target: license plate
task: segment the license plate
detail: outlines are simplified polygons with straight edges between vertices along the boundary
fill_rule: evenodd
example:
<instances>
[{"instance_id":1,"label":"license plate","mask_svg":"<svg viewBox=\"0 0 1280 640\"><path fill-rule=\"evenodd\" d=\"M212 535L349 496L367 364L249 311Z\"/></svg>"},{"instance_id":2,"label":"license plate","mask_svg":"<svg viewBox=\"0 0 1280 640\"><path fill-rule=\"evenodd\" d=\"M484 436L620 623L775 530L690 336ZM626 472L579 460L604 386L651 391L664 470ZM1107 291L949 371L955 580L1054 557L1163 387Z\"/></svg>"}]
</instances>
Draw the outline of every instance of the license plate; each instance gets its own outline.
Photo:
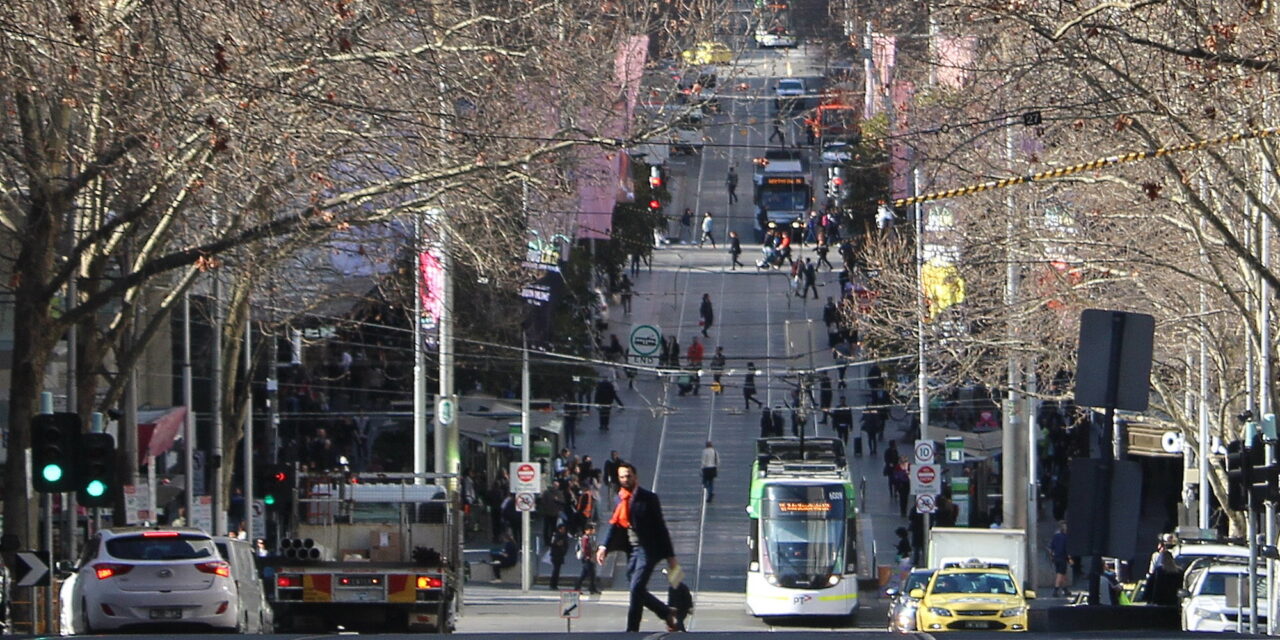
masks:
<instances>
[{"instance_id":1,"label":"license plate","mask_svg":"<svg viewBox=\"0 0 1280 640\"><path fill-rule=\"evenodd\" d=\"M150 617L154 620L174 620L181 619L182 615L182 608L154 608L150 610Z\"/></svg>"},{"instance_id":2,"label":"license plate","mask_svg":"<svg viewBox=\"0 0 1280 640\"><path fill-rule=\"evenodd\" d=\"M986 622L978 621L966 621L964 625L965 628L976 629L983 629L987 628L988 624Z\"/></svg>"}]
</instances>

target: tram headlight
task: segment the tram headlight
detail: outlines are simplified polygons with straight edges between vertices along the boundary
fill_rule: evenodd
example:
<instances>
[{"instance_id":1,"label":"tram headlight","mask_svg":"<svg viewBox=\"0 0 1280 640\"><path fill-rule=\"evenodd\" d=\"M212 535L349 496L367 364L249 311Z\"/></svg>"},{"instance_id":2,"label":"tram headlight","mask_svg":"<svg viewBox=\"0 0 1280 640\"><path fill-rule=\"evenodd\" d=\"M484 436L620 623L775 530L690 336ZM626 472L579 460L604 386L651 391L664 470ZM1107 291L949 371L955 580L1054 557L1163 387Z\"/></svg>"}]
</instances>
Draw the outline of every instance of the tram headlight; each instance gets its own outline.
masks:
<instances>
[{"instance_id":1,"label":"tram headlight","mask_svg":"<svg viewBox=\"0 0 1280 640\"><path fill-rule=\"evenodd\" d=\"M829 577L828 582L828 586L835 586L840 582L841 578L838 574L834 574Z\"/></svg>"},{"instance_id":2,"label":"tram headlight","mask_svg":"<svg viewBox=\"0 0 1280 640\"><path fill-rule=\"evenodd\" d=\"M777 577L773 574L770 573L765 575L766 581L772 586L777 586L779 583Z\"/></svg>"}]
</instances>

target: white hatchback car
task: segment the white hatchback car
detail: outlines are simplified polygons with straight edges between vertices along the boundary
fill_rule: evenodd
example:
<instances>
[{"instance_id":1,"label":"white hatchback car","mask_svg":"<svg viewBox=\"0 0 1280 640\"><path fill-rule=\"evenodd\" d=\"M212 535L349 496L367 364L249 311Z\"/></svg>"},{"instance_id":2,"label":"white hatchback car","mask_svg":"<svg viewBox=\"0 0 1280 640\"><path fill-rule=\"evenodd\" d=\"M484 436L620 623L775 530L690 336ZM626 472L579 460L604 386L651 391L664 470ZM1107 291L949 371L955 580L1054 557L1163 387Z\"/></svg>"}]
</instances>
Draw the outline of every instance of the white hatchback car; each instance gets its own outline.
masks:
<instances>
[{"instance_id":1,"label":"white hatchback car","mask_svg":"<svg viewBox=\"0 0 1280 640\"><path fill-rule=\"evenodd\" d=\"M783 78L778 80L775 89L777 98L789 98L802 97L806 95L806 86L804 80L799 78Z\"/></svg>"},{"instance_id":2,"label":"white hatchback car","mask_svg":"<svg viewBox=\"0 0 1280 640\"><path fill-rule=\"evenodd\" d=\"M149 626L214 628L221 630L242 630L239 600L230 564L222 558L212 538L198 529L129 527L103 530L89 540L78 563L71 593L72 619L76 633L89 633L126 628Z\"/></svg>"},{"instance_id":3,"label":"white hatchback car","mask_svg":"<svg viewBox=\"0 0 1280 640\"><path fill-rule=\"evenodd\" d=\"M1195 572L1188 589L1182 590L1182 629L1188 631L1206 631L1217 632L1234 631L1241 614L1247 622L1249 612L1247 604L1248 585L1239 583L1248 579L1247 566L1239 563L1224 563L1204 566ZM1256 585L1259 602L1266 605L1266 573L1259 570ZM1234 600L1238 593L1246 597L1239 608L1228 605L1228 599ZM1264 609L1258 620L1259 625L1266 623L1267 617Z\"/></svg>"}]
</instances>

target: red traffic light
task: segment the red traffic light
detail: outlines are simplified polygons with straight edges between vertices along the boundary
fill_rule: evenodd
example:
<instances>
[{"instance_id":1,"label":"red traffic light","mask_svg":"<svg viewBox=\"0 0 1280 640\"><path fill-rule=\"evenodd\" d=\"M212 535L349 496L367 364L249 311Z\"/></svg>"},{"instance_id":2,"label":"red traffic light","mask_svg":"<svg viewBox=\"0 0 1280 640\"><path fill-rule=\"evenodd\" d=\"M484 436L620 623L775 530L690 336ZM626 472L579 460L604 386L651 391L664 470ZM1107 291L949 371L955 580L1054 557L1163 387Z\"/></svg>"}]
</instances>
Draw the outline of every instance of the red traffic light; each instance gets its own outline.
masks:
<instances>
[{"instance_id":1,"label":"red traffic light","mask_svg":"<svg viewBox=\"0 0 1280 640\"><path fill-rule=\"evenodd\" d=\"M276 471L272 476L273 480L278 483L284 483L287 479L287 473L283 471Z\"/></svg>"},{"instance_id":2,"label":"red traffic light","mask_svg":"<svg viewBox=\"0 0 1280 640\"><path fill-rule=\"evenodd\" d=\"M651 210L655 210L660 209L661 205L660 201L656 199L651 199L648 206Z\"/></svg>"},{"instance_id":3,"label":"red traffic light","mask_svg":"<svg viewBox=\"0 0 1280 640\"><path fill-rule=\"evenodd\" d=\"M662 181L661 168L654 166L650 168L649 184L651 188L656 189L662 186Z\"/></svg>"}]
</instances>

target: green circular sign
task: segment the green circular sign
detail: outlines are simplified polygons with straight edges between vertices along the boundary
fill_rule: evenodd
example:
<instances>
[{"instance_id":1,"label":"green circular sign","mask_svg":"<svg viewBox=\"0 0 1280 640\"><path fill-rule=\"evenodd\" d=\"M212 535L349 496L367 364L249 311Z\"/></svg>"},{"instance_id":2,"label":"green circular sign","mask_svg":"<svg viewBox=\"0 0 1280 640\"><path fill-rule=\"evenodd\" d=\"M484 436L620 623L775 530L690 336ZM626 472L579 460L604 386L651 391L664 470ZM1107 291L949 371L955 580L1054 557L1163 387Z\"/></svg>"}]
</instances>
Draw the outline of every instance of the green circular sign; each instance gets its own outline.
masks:
<instances>
[{"instance_id":1,"label":"green circular sign","mask_svg":"<svg viewBox=\"0 0 1280 640\"><path fill-rule=\"evenodd\" d=\"M638 325L631 332L629 341L632 355L644 357L656 355L660 349L662 341L662 334L657 327L650 325Z\"/></svg>"}]
</instances>

